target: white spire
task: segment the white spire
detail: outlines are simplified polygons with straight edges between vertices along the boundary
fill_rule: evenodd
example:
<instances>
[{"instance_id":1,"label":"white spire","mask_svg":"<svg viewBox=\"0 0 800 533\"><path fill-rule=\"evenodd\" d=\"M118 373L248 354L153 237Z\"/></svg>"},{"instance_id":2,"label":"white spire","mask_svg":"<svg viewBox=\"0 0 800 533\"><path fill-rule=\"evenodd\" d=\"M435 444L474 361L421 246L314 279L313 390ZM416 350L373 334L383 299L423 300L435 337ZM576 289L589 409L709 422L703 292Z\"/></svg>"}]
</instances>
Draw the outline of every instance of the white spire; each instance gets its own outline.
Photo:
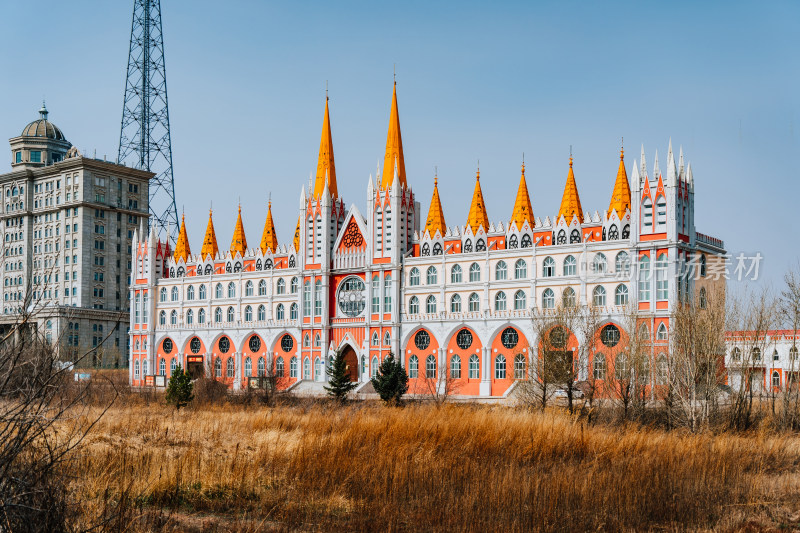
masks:
<instances>
[{"instance_id":1,"label":"white spire","mask_svg":"<svg viewBox=\"0 0 800 533\"><path fill-rule=\"evenodd\" d=\"M643 144L642 143L641 154L641 177L646 178L647 178L648 174L647 175L646 161L645 152Z\"/></svg>"},{"instance_id":2,"label":"white spire","mask_svg":"<svg viewBox=\"0 0 800 533\"><path fill-rule=\"evenodd\" d=\"M633 171L631 183L633 192L637 194L640 190L641 183L640 182L640 176L637 161L634 160L632 171Z\"/></svg>"},{"instance_id":3,"label":"white spire","mask_svg":"<svg viewBox=\"0 0 800 533\"><path fill-rule=\"evenodd\" d=\"M677 179L677 173L675 161L672 146L671 137L669 141L668 156L668 173L667 180L668 184L672 186L676 185Z\"/></svg>"},{"instance_id":4,"label":"white spire","mask_svg":"<svg viewBox=\"0 0 800 533\"><path fill-rule=\"evenodd\" d=\"M659 166L658 152L656 149L655 158L653 171L654 173L654 180L658 180L659 177L661 173Z\"/></svg>"},{"instance_id":5,"label":"white spire","mask_svg":"<svg viewBox=\"0 0 800 533\"><path fill-rule=\"evenodd\" d=\"M306 190L305 185L301 188L300 201L300 208L303 209L306 207Z\"/></svg>"},{"instance_id":6,"label":"white spire","mask_svg":"<svg viewBox=\"0 0 800 533\"><path fill-rule=\"evenodd\" d=\"M684 158L682 147L682 145L679 149L679 178L684 181L685 177Z\"/></svg>"}]
</instances>

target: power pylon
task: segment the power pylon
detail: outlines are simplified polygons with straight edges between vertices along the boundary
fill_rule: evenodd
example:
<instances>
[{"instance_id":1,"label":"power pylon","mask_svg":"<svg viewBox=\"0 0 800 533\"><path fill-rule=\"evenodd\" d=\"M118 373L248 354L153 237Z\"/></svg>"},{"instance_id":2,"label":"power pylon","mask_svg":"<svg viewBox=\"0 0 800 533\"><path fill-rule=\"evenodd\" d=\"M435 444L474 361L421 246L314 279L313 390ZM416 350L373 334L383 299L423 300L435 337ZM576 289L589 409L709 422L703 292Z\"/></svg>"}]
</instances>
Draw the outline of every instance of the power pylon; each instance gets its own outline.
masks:
<instances>
[{"instance_id":1,"label":"power pylon","mask_svg":"<svg viewBox=\"0 0 800 533\"><path fill-rule=\"evenodd\" d=\"M178 229L177 211L175 199L164 52L160 0L134 0L134 6L118 156L118 163L154 172L156 176L149 183L149 208L153 223L159 230L168 229L172 241L176 240Z\"/></svg>"}]
</instances>

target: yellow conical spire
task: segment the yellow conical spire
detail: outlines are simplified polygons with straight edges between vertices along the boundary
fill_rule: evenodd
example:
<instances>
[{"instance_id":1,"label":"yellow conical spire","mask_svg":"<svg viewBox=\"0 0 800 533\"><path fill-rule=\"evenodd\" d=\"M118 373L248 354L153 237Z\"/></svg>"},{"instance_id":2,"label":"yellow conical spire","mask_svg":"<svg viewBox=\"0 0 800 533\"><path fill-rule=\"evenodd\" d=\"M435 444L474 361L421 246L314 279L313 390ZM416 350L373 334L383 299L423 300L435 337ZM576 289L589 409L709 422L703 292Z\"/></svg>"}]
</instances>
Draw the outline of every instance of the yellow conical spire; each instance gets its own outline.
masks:
<instances>
[{"instance_id":1,"label":"yellow conical spire","mask_svg":"<svg viewBox=\"0 0 800 533\"><path fill-rule=\"evenodd\" d=\"M278 241L275 230L271 209L271 201L269 201L267 217L261 240L261 247L262 253L266 254L269 249L274 253L277 249L278 245Z\"/></svg>"},{"instance_id":2,"label":"yellow conical spire","mask_svg":"<svg viewBox=\"0 0 800 533\"><path fill-rule=\"evenodd\" d=\"M247 248L247 244L241 216L241 206L238 207L238 216L230 248L231 255L234 256L238 253L243 256Z\"/></svg>"},{"instance_id":3,"label":"yellow conical spire","mask_svg":"<svg viewBox=\"0 0 800 533\"><path fill-rule=\"evenodd\" d=\"M525 173L525 167L523 162L521 173L521 177L515 202L511 220L509 225L516 223L518 230L522 228L524 223L528 222L529 226L533 228L533 216L532 207L526 182Z\"/></svg>"},{"instance_id":4,"label":"yellow conical spire","mask_svg":"<svg viewBox=\"0 0 800 533\"><path fill-rule=\"evenodd\" d=\"M326 94L325 108L316 176L313 195L315 199L320 198L325 187L326 179L330 193L334 198L338 196L331 131L329 115L328 98Z\"/></svg>"},{"instance_id":5,"label":"yellow conical spire","mask_svg":"<svg viewBox=\"0 0 800 533\"><path fill-rule=\"evenodd\" d=\"M479 227L483 226L484 231L488 231L489 227L488 215L487 215L480 185L480 174L478 169L476 176L476 183L470 208L468 218L467 225L472 228L473 234L477 232Z\"/></svg>"},{"instance_id":6,"label":"yellow conical spire","mask_svg":"<svg viewBox=\"0 0 800 533\"><path fill-rule=\"evenodd\" d=\"M299 252L300 236L300 224L301 218L299 215L296 228L294 235L293 242L293 244L296 252Z\"/></svg>"},{"instance_id":7,"label":"yellow conical spire","mask_svg":"<svg viewBox=\"0 0 800 533\"><path fill-rule=\"evenodd\" d=\"M567 224L571 223L575 216L581 224L583 221L583 213L576 183L572 166L573 166L572 156L570 156L568 176L558 215L559 220L563 214Z\"/></svg>"},{"instance_id":8,"label":"yellow conical spire","mask_svg":"<svg viewBox=\"0 0 800 533\"><path fill-rule=\"evenodd\" d=\"M620 149L620 163L608 212L608 217L615 210L620 220L622 220L627 209L630 209L631 197L631 193L624 162L624 150Z\"/></svg>"},{"instance_id":9,"label":"yellow conical spire","mask_svg":"<svg viewBox=\"0 0 800 533\"><path fill-rule=\"evenodd\" d=\"M174 259L176 262L182 259L185 263L191 254L189 242L185 224L185 216L182 214L181 226L178 239L175 246Z\"/></svg>"},{"instance_id":10,"label":"yellow conical spire","mask_svg":"<svg viewBox=\"0 0 800 533\"><path fill-rule=\"evenodd\" d=\"M209 219L205 236L201 252L201 257L206 260L210 255L213 260L218 254L218 248L213 223L212 211L210 209L209 214Z\"/></svg>"},{"instance_id":11,"label":"yellow conical spire","mask_svg":"<svg viewBox=\"0 0 800 533\"><path fill-rule=\"evenodd\" d=\"M392 185L396 167L400 186L406 187L406 176L400 127L396 91L396 82L394 83L393 94L390 115L390 120L387 139L383 172L381 182L381 189L385 189Z\"/></svg>"},{"instance_id":12,"label":"yellow conical spire","mask_svg":"<svg viewBox=\"0 0 800 533\"><path fill-rule=\"evenodd\" d=\"M446 226L438 190L438 177L435 177L432 198L426 223L425 230L429 232L430 237L435 237L437 230L443 237L446 231Z\"/></svg>"}]
</instances>

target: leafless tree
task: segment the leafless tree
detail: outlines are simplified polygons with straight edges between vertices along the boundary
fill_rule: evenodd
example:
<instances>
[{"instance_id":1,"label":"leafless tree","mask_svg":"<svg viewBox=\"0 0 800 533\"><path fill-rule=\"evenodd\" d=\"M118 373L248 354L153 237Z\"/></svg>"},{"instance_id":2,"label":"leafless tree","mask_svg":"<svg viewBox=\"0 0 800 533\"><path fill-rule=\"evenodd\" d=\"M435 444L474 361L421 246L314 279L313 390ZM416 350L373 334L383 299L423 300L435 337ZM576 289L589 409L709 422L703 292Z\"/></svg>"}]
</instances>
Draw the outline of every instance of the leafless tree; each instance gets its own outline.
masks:
<instances>
[{"instance_id":1,"label":"leafless tree","mask_svg":"<svg viewBox=\"0 0 800 533\"><path fill-rule=\"evenodd\" d=\"M457 394L461 387L461 381L458 376L454 375L445 357L444 364L439 365L438 360L435 366L429 368L427 360L419 363L425 367L419 369L420 375L418 381L422 383L422 389L426 399L430 399L437 405L442 405L452 394Z\"/></svg>"},{"instance_id":2,"label":"leafless tree","mask_svg":"<svg viewBox=\"0 0 800 533\"><path fill-rule=\"evenodd\" d=\"M673 411L676 421L693 431L697 431L705 427L716 410L724 381L724 356L725 352L724 335L726 320L725 294L723 289L712 289L707 292L702 304L696 299L683 302L679 302L671 320L671 354L668 360L669 367L668 376Z\"/></svg>"},{"instance_id":3,"label":"leafless tree","mask_svg":"<svg viewBox=\"0 0 800 533\"><path fill-rule=\"evenodd\" d=\"M650 342L649 335L645 336L640 333L641 318L637 305L633 304L626 308L622 321L622 326L625 332L613 362L613 371L607 372L606 383L610 389L611 396L620 409L622 418L627 419L633 414L638 415L642 414L646 404L648 387L650 380Z\"/></svg>"},{"instance_id":4,"label":"leafless tree","mask_svg":"<svg viewBox=\"0 0 800 533\"><path fill-rule=\"evenodd\" d=\"M797 335L800 328L800 274L797 268L786 273L784 278L785 286L781 293L780 300L780 318L783 323L790 328L790 333L792 340L792 346L789 353L789 369L781 391L781 410L778 418L780 426L786 429L796 430L800 428L800 387L798 387L798 372L800 371L798 357Z\"/></svg>"}]
</instances>

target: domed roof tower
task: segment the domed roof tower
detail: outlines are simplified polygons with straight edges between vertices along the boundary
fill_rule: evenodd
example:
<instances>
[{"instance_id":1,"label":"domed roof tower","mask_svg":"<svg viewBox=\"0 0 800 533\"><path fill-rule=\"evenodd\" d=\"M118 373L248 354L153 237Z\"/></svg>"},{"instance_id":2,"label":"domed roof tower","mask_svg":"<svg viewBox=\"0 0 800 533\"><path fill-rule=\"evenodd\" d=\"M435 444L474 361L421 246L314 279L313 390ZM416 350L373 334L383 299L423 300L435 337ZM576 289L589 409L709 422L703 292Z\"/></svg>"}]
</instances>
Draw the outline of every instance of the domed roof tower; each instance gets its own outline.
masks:
<instances>
[{"instance_id":1,"label":"domed roof tower","mask_svg":"<svg viewBox=\"0 0 800 533\"><path fill-rule=\"evenodd\" d=\"M24 127L20 136L10 139L12 154L12 168L23 167L39 167L54 164L66 158L68 152L72 145L65 137L60 129L54 124L48 120L48 111L44 103L39 111L40 117Z\"/></svg>"}]
</instances>

